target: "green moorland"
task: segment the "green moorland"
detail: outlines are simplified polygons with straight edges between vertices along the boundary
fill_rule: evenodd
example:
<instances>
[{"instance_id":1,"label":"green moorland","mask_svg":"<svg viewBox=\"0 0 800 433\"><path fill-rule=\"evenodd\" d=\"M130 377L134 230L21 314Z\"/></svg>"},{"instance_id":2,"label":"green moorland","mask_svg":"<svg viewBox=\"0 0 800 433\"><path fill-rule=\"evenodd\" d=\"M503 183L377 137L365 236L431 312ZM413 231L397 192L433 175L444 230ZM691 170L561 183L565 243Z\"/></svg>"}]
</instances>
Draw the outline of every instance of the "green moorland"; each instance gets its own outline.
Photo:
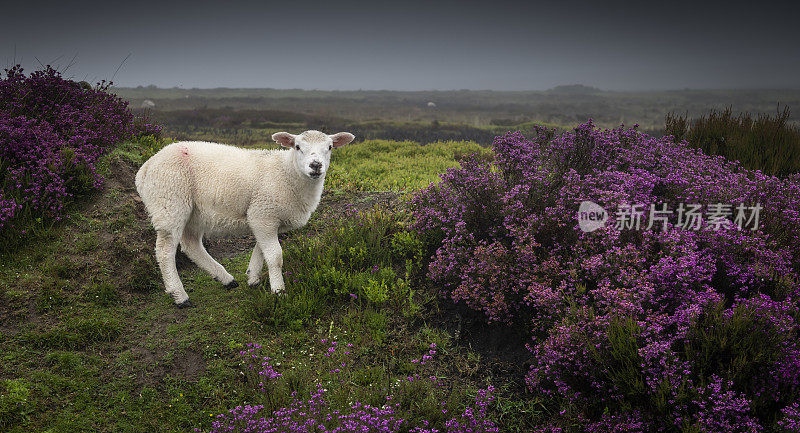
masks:
<instances>
[{"instance_id":1,"label":"green moorland","mask_svg":"<svg viewBox=\"0 0 800 433\"><path fill-rule=\"evenodd\" d=\"M515 336L498 339L491 329L473 322L436 297L436 291L425 284L424 242L409 230L405 193L434 181L437 173L456 165L458 156L476 151L489 159L492 153L473 143L443 143L424 146L409 142L365 141L337 151L321 206L304 229L283 236L287 290L285 296L272 296L266 283L248 288L244 274L253 242L249 237L206 242L210 252L243 284L237 289L227 290L181 255L177 264L196 308L178 310L164 293L152 252L154 234L132 184L137 166L163 144L150 140L122 145L104 160L105 190L72 206L67 220L44 231L18 250L0 259L0 432L182 432L208 428L217 415L245 402L275 408L285 405L292 391L306 396L318 383L330 385L331 358L323 356L330 340L353 345L347 367L329 397L343 404L354 398L373 403L385 401L385 389L393 388L403 418L443 423L442 407L453 413L475 399L476 390L491 384L498 388L490 415L507 431L519 431L546 414L541 403L526 396L521 380L525 366L504 352L503 342ZM239 353L251 342L262 345L261 354L270 357L284 377L266 392L257 391L258 381ZM434 388L429 381L406 383L401 380L416 372L436 376L442 385ZM438 351L422 372L414 361L428 352L433 343Z\"/></svg>"},{"instance_id":2,"label":"green moorland","mask_svg":"<svg viewBox=\"0 0 800 433\"><path fill-rule=\"evenodd\" d=\"M158 122L170 129L174 124L190 121L192 117L208 117L202 122L193 122L199 126L210 126L209 119L225 127L232 127L241 117L233 112L254 114L261 110L262 114L254 118L259 123L268 124L278 119L282 122L296 122L300 128L310 118L313 125L330 125L334 123L359 123L390 120L406 124L434 122L468 125L473 128L509 127L527 122L546 123L556 125L574 125L592 118L597 126L608 127L639 123L641 130L652 132L663 131L665 117L669 112L696 118L712 109L721 110L731 106L739 113L775 113L776 105L800 107L800 89L692 89L661 91L624 92L608 91L580 85L567 85L544 91L499 91L477 90L425 91L382 91L378 90L332 91L289 89L235 89L227 88L205 89L161 88L152 86L132 88L113 88L114 92L131 103L131 107L138 109L147 101L153 102L152 111ZM798 123L796 115L789 121Z\"/></svg>"}]
</instances>

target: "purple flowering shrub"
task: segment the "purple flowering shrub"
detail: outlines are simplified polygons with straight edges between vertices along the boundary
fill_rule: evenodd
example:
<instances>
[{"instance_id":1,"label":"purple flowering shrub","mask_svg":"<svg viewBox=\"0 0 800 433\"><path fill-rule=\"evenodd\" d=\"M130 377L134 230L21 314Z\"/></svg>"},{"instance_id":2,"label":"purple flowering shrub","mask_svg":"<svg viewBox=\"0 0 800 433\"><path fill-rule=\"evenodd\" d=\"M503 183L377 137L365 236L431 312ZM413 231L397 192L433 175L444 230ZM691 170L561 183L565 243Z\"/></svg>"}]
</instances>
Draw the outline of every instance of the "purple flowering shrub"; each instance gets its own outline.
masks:
<instances>
[{"instance_id":1,"label":"purple flowering shrub","mask_svg":"<svg viewBox=\"0 0 800 433\"><path fill-rule=\"evenodd\" d=\"M380 392L368 394L353 384L364 380L352 372L357 368L353 345L323 338L316 349L323 355L325 368L315 374L313 389L303 392L295 390L306 382L297 380L295 367L280 373L279 363L262 354L262 345L250 343L240 354L246 358L248 380L260 394L261 404L244 404L217 416L208 433L234 432L238 433L295 432L381 432L448 433L465 432L486 433L497 432L498 428L487 418L487 408L493 402L492 387L478 390L474 402L451 414L452 408L447 405L445 385L426 368L438 351L433 343L423 356L412 361L417 371L405 378L386 383L386 387ZM435 419L419 419L413 416L412 407L420 406L425 399L435 400ZM379 381L368 385L382 385Z\"/></svg>"},{"instance_id":2,"label":"purple flowering shrub","mask_svg":"<svg viewBox=\"0 0 800 433\"><path fill-rule=\"evenodd\" d=\"M0 237L9 238L13 233L24 234L29 225L62 218L63 208L74 196L98 189L102 186L102 175L98 166L99 159L121 141L160 132L159 127L142 122L135 124L126 102L107 92L111 83L102 82L95 88L62 78L59 72L50 67L25 75L19 65L5 70L5 76L0 79Z\"/></svg>"},{"instance_id":3,"label":"purple flowering shrub","mask_svg":"<svg viewBox=\"0 0 800 433\"><path fill-rule=\"evenodd\" d=\"M599 130L590 122L564 134L538 127L528 139L517 131L495 138L495 163L469 157L443 175L441 181L418 192L412 201L417 226L430 246L429 277L442 286L445 295L483 313L488 321L512 324L530 330L532 366L526 380L529 390L549 397L559 405L563 417L541 431L555 431L578 420L585 431L758 431L796 424L800 391L798 332L800 290L800 184L795 177L778 179L672 141L671 137L655 138L631 129ZM651 204L676 209L680 203L762 205L758 230L704 220L697 230L680 228L672 215L667 223L639 229L615 229L616 217L594 232L581 231L576 217L579 204L589 199L610 212L625 204L642 204L646 214Z\"/></svg>"}]
</instances>

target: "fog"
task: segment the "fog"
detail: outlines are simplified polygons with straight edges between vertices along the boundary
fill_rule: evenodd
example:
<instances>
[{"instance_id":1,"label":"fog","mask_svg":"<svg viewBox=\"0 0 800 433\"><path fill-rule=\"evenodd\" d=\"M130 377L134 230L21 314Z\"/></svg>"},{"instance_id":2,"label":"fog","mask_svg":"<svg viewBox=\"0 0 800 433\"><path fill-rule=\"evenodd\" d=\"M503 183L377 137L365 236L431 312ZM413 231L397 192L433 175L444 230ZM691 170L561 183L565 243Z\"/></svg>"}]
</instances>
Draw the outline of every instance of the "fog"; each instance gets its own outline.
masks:
<instances>
[{"instance_id":1,"label":"fog","mask_svg":"<svg viewBox=\"0 0 800 433\"><path fill-rule=\"evenodd\" d=\"M377 2L327 1L266 3L262 2L119 2L78 1L74 2L20 2L4 5L0 21L0 67L20 63L30 70L50 63L66 71L64 76L93 82L112 78L118 86L156 85L160 87L255 87L339 90L372 89L406 90L455 89L541 90L564 84L582 84L608 90L643 90L697 88L800 88L799 26L794 23L800 9L797 2L594 2L572 1L544 2L406 1L383 5Z\"/></svg>"}]
</instances>

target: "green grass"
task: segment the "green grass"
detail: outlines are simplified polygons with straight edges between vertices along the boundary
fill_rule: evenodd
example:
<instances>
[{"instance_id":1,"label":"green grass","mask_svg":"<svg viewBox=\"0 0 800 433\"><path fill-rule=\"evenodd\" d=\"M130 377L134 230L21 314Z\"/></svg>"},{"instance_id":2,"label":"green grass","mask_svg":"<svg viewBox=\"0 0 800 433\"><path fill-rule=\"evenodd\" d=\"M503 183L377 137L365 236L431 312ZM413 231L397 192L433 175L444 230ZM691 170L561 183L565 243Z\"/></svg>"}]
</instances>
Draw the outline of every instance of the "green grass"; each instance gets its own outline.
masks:
<instances>
[{"instance_id":1,"label":"green grass","mask_svg":"<svg viewBox=\"0 0 800 433\"><path fill-rule=\"evenodd\" d=\"M424 284L425 267L421 241L408 228L409 217L403 209L367 208L358 216L349 210L332 216L318 211L306 227L282 238L287 287L285 296L271 295L268 283L228 291L193 264L181 270L181 277L196 308L177 310L164 292L152 253L154 234L132 192L131 172L163 143L124 144L108 158L107 166L129 168L110 172L106 191L77 204L68 218L0 260L0 430L11 432L182 432L209 427L215 416L247 401L280 406L292 390L307 394L331 360L307 355L320 352L320 339L332 338L355 345L354 359L346 373L348 382L332 396L342 402L352 398L374 403L385 397L384 388L413 372L413 362L434 342L440 352L425 372L445 382L446 395L421 382L396 393L409 420L426 418L441 421L439 401L444 400L451 414L470 401L475 390L489 381L479 371L480 356L458 344L448 332L428 325L435 311L436 291ZM436 179L438 173L457 164L453 157L474 151L490 154L473 143L439 143L427 146L373 140L339 150L327 186L347 196L355 190L411 190ZM248 343L260 343L285 374L279 386L268 393L256 392L239 351ZM501 398L498 416L511 417L510 427L525 425L513 411L531 405L511 395ZM238 281L246 281L248 252L219 260Z\"/></svg>"},{"instance_id":2,"label":"green grass","mask_svg":"<svg viewBox=\"0 0 800 433\"><path fill-rule=\"evenodd\" d=\"M440 174L450 168L458 166L457 160L466 155L476 153L488 158L492 155L492 151L473 142L440 142L424 145L412 142L399 142L383 140L369 140L351 144L335 150L331 162L331 168L326 177L326 187L333 190L356 191L410 191L418 189L438 180Z\"/></svg>"},{"instance_id":3,"label":"green grass","mask_svg":"<svg viewBox=\"0 0 800 433\"><path fill-rule=\"evenodd\" d=\"M411 287L412 273L420 271L418 264L422 257L422 243L410 232L403 229L404 215L375 210L335 221L314 235L295 238L284 246L284 267L286 291L279 296L272 295L265 281L252 293L254 319L274 327L300 329L311 320L324 315L332 309L347 306L381 310L388 307L394 315L409 316L418 311L415 292Z\"/></svg>"}]
</instances>

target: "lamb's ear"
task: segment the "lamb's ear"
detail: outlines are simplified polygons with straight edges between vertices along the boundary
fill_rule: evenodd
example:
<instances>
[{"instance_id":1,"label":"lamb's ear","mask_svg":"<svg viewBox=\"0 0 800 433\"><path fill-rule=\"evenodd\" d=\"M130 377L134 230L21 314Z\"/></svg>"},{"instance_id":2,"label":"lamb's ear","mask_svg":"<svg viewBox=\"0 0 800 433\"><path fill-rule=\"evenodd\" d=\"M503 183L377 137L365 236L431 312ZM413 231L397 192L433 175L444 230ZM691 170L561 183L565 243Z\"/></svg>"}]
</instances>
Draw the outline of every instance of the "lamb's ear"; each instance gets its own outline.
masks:
<instances>
[{"instance_id":1,"label":"lamb's ear","mask_svg":"<svg viewBox=\"0 0 800 433\"><path fill-rule=\"evenodd\" d=\"M354 140L354 135L346 132L341 132L336 134L328 136L332 139L334 147L339 147L347 144Z\"/></svg>"},{"instance_id":2,"label":"lamb's ear","mask_svg":"<svg viewBox=\"0 0 800 433\"><path fill-rule=\"evenodd\" d=\"M279 132L272 135L272 139L284 147L290 148L294 146L295 140L295 135L285 132Z\"/></svg>"}]
</instances>

